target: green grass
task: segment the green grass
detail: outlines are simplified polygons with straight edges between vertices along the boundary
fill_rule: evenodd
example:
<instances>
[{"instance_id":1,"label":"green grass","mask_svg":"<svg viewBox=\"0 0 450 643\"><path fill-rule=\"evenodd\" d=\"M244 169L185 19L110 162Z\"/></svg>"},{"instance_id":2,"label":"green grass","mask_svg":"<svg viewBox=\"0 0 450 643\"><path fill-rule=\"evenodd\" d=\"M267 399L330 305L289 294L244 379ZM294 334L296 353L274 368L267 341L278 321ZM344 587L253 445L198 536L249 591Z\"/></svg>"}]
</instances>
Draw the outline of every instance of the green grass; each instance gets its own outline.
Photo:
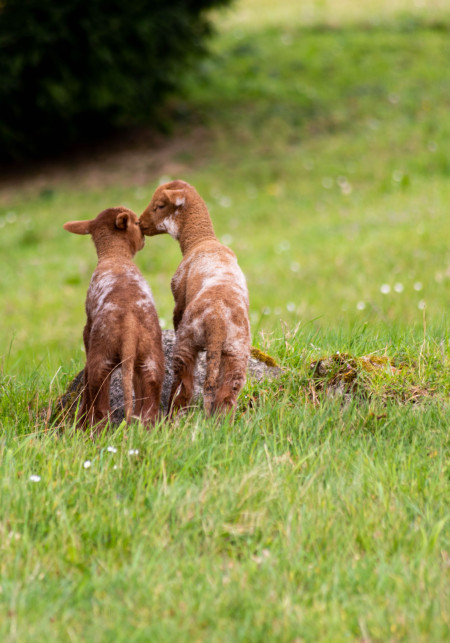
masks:
<instances>
[{"instance_id":1,"label":"green grass","mask_svg":"<svg viewBox=\"0 0 450 643\"><path fill-rule=\"evenodd\" d=\"M183 98L172 101L178 120L173 135L193 142L170 160L207 200L217 232L236 252L249 282L253 343L274 356L285 369L279 382L245 385L235 423L206 421L201 409L171 425L164 423L150 435L137 426L116 428L93 443L67 425L62 432L51 425L51 404L83 364L84 296L96 260L92 242L63 232L64 221L95 216L103 207L122 203L142 212L160 178L154 174L140 187L124 172L124 180L98 189L79 187L70 176L40 193L25 186L0 198L0 289L3 313L0 319L0 638L5 641L269 641L444 641L449 633L449 444L450 406L449 277L450 75L449 14L436 0L428 11L404 2L371 2L364 11L344 2L303 3L300 18L297 2L241 1L235 14L219 15L220 34L213 44L213 56L183 82ZM151 285L164 326L170 327L172 304L169 283L181 254L168 235L150 239L136 260ZM315 380L311 363L337 352L359 358L366 355L388 356L393 364L373 373L358 371L354 395L339 395L332 387L334 372Z\"/></svg>"},{"instance_id":2,"label":"green grass","mask_svg":"<svg viewBox=\"0 0 450 643\"><path fill-rule=\"evenodd\" d=\"M245 410L246 401L256 390L246 387L236 422L215 425L196 412L173 427L166 424L149 434L136 427L124 432L122 427L92 443L79 434L36 431L18 402L2 444L1 512L3 517L2 596L8 620L3 622L3 640L65 640L236 640L240 641L303 640L444 640L446 635L446 590L448 495L448 408L429 398L415 405L379 398L343 402L341 397L323 396L314 406L305 389L308 362L317 352L318 333L305 331L271 343L270 348L284 364L294 366L279 382L258 387L259 404ZM11 401L23 396L16 383L8 384ZM339 336L340 346L352 346L352 336ZM26 388L35 394L40 385L31 379ZM359 349L366 353L372 342L360 340ZM29 479L39 474L39 483Z\"/></svg>"}]
</instances>

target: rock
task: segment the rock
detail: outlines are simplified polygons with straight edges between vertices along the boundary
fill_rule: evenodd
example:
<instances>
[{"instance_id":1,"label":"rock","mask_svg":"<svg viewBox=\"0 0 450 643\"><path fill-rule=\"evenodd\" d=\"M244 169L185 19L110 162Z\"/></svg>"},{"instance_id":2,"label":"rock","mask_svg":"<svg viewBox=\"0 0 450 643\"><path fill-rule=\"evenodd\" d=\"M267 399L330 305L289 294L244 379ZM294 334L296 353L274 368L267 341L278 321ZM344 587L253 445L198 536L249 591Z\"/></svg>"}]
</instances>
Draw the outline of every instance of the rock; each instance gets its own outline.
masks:
<instances>
[{"instance_id":1,"label":"rock","mask_svg":"<svg viewBox=\"0 0 450 643\"><path fill-rule=\"evenodd\" d=\"M80 371L70 383L66 392L56 401L56 413L58 417L62 412L66 418L73 419L76 409L80 405L84 376L84 371ZM249 359L247 377L257 381L261 381L267 378L271 379L279 377L281 370L278 366L273 366L274 360L257 349L252 349L252 355ZM162 332L165 358L165 375L162 392L161 403L163 410L167 412L169 398L172 381L172 359L175 334L174 330L166 330ZM112 422L119 425L124 417L121 367L119 367L112 373L110 385L110 404L112 411ZM204 352L199 352L195 372L195 381L194 402L200 397L205 376L206 361Z\"/></svg>"}]
</instances>

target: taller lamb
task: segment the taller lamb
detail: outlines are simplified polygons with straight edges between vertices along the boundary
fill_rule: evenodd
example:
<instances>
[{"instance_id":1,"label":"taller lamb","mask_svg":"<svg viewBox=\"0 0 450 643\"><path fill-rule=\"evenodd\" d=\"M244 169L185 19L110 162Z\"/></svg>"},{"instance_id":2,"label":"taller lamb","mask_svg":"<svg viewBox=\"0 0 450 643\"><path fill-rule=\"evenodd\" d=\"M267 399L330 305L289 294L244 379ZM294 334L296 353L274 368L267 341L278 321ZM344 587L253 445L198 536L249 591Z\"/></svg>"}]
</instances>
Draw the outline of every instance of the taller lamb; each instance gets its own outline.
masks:
<instances>
[{"instance_id":1,"label":"taller lamb","mask_svg":"<svg viewBox=\"0 0 450 643\"><path fill-rule=\"evenodd\" d=\"M100 428L107 422L110 411L109 400L109 384L112 371L120 366L122 370L125 418L129 422L133 412L133 383L135 396L135 413L144 424L154 423L158 413L164 373L164 359L161 331L151 291L132 259L135 254L144 247L145 240L135 213L123 207L104 210L93 220L68 222L63 225L66 230L76 234L91 235L97 251L98 263L90 282L86 300L86 311L87 319L83 334L86 356L83 397L81 411L81 421L84 426L91 425Z\"/></svg>"},{"instance_id":2,"label":"taller lamb","mask_svg":"<svg viewBox=\"0 0 450 643\"><path fill-rule=\"evenodd\" d=\"M171 287L175 302L173 320L176 336L173 359L173 381L168 407L173 410L189 406L193 392L195 363L199 350L206 350L206 374L203 391L205 411L209 415L215 412L227 412L235 409L238 395L245 382L247 365L250 352L250 330L248 310L249 305L247 285L234 253L216 239L210 216L205 203L195 189L186 182L178 180L161 185L154 193L152 200L140 217L141 230L148 236L167 233L179 242L183 258L171 282Z\"/></svg>"}]
</instances>

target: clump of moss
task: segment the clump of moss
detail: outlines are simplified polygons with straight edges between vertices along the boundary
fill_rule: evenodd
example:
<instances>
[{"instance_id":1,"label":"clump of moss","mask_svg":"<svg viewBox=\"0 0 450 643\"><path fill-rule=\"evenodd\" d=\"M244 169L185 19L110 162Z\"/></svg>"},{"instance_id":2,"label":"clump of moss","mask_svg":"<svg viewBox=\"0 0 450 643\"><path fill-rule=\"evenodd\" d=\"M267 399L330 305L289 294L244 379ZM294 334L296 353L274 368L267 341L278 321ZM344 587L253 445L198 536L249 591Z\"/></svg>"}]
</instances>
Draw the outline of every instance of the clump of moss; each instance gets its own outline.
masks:
<instances>
[{"instance_id":1,"label":"clump of moss","mask_svg":"<svg viewBox=\"0 0 450 643\"><path fill-rule=\"evenodd\" d=\"M269 367L278 367L278 364L275 359L266 353L255 347L251 347L250 353L253 358L265 364Z\"/></svg>"},{"instance_id":2,"label":"clump of moss","mask_svg":"<svg viewBox=\"0 0 450 643\"><path fill-rule=\"evenodd\" d=\"M311 365L313 383L316 390L327 390L342 393L354 393L357 389L360 393L364 392L369 393L371 386L371 380L370 375L384 373L392 375L399 370L388 356L376 356L372 355L359 357L354 357L346 353L337 353L315 361Z\"/></svg>"}]
</instances>

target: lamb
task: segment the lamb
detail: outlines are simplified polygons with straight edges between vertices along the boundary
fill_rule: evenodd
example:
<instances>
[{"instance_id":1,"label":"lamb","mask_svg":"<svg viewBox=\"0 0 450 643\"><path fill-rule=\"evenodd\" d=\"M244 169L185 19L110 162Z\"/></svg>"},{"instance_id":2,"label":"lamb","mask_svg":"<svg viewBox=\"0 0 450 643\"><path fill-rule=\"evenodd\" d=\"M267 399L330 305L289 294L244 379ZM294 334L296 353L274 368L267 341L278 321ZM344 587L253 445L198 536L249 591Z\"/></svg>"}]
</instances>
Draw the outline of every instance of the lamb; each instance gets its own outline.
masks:
<instances>
[{"instance_id":1,"label":"lamb","mask_svg":"<svg viewBox=\"0 0 450 643\"><path fill-rule=\"evenodd\" d=\"M176 180L162 185L156 190L150 203L140 217L140 225L144 234L151 236L167 232L179 242L183 258L171 281L171 287L175 302L173 321L176 334L173 361L173 380L169 402L171 412L189 405L193 392L195 362L199 351L206 350L206 376L203 391L205 414L235 412L238 395L245 382L250 348L249 302L247 284L234 253L216 239L210 216L205 203L193 186L183 181Z\"/></svg>"},{"instance_id":2,"label":"lamb","mask_svg":"<svg viewBox=\"0 0 450 643\"><path fill-rule=\"evenodd\" d=\"M145 238L141 231L137 215L123 206L104 210L93 220L66 222L63 229L76 234L91 235L97 251L98 263L91 279L87 294L86 305L87 320L83 334L86 356L86 364L84 374L84 389L79 423L84 427L91 425L100 429L107 423L110 411L109 396L110 377L113 370L121 365L122 372L125 415L126 423L130 422L133 411L133 384L135 396L135 413L145 425L154 424L158 414L162 384L165 372L161 330L151 291L132 259L136 253L144 247Z\"/></svg>"}]
</instances>

